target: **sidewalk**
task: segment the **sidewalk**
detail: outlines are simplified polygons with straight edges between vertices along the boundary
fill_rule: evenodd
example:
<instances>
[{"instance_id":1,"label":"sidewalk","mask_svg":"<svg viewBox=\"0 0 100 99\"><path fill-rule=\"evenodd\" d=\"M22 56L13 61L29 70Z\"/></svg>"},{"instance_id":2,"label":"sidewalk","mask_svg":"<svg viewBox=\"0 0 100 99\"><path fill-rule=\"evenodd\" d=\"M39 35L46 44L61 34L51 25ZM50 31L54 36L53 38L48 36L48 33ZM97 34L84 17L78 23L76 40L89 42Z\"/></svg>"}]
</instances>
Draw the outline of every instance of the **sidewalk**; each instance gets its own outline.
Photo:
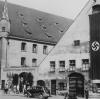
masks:
<instances>
[{"instance_id":1,"label":"sidewalk","mask_svg":"<svg viewBox=\"0 0 100 99\"><path fill-rule=\"evenodd\" d=\"M13 96L17 96L24 97L24 95L20 93L20 94L13 93L12 91L8 92L8 94L5 94L3 90L0 90L0 96L6 95Z\"/></svg>"},{"instance_id":2,"label":"sidewalk","mask_svg":"<svg viewBox=\"0 0 100 99\"><path fill-rule=\"evenodd\" d=\"M100 99L100 93L93 93L95 94L90 95L88 99ZM52 95L54 96L47 98L50 99L64 99L64 96L56 95L57 96ZM77 97L77 99L87 99L84 97L85 98L80 97ZM68 98L69 97L65 98L68 99Z\"/></svg>"},{"instance_id":3,"label":"sidewalk","mask_svg":"<svg viewBox=\"0 0 100 99\"><path fill-rule=\"evenodd\" d=\"M3 90L0 90L0 95L2 95L4 93Z\"/></svg>"},{"instance_id":4,"label":"sidewalk","mask_svg":"<svg viewBox=\"0 0 100 99\"><path fill-rule=\"evenodd\" d=\"M13 97L13 96L22 98L22 99L26 97L22 94L11 93L6 95L4 94L3 90L0 90L0 96L6 96ZM100 93L90 93L89 98L87 99L100 99ZM64 96L58 95L52 95L52 96L47 99L64 99ZM77 99L85 99L87 98L77 97ZM68 99L68 98L69 97L65 98Z\"/></svg>"},{"instance_id":5,"label":"sidewalk","mask_svg":"<svg viewBox=\"0 0 100 99\"><path fill-rule=\"evenodd\" d=\"M49 99L64 99L64 96L56 95L52 95L54 96L49 97ZM86 99L84 98L78 97L77 99ZM68 99L68 98L69 97L65 98Z\"/></svg>"}]
</instances>

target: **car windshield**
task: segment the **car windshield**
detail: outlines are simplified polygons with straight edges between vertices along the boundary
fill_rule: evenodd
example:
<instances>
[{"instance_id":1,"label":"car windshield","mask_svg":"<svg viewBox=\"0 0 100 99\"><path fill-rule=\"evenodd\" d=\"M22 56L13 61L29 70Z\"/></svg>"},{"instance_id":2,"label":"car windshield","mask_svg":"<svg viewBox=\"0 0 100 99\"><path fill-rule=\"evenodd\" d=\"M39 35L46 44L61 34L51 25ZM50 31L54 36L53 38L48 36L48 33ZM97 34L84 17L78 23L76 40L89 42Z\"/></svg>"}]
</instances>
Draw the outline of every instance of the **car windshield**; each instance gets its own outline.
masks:
<instances>
[{"instance_id":1,"label":"car windshield","mask_svg":"<svg viewBox=\"0 0 100 99\"><path fill-rule=\"evenodd\" d=\"M43 91L42 87L37 86L33 86L32 89L33 90L35 90L37 92L43 92Z\"/></svg>"}]
</instances>

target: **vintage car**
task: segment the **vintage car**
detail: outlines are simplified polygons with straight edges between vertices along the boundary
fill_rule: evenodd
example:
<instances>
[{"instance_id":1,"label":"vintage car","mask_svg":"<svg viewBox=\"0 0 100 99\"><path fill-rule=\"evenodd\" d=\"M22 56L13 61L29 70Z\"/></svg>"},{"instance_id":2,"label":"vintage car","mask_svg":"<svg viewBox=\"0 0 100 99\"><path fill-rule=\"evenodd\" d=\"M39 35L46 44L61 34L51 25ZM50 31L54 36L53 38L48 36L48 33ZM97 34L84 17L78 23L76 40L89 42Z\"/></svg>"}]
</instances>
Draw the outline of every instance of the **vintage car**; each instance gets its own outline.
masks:
<instances>
[{"instance_id":1,"label":"vintage car","mask_svg":"<svg viewBox=\"0 0 100 99\"><path fill-rule=\"evenodd\" d=\"M59 95L66 96L64 95L68 94L68 90L58 90L57 93Z\"/></svg>"},{"instance_id":2,"label":"vintage car","mask_svg":"<svg viewBox=\"0 0 100 99\"><path fill-rule=\"evenodd\" d=\"M48 99L49 95L50 95L49 92L46 87L36 86L34 86L30 88L25 91L24 95L28 97L37 98L44 99Z\"/></svg>"}]
</instances>

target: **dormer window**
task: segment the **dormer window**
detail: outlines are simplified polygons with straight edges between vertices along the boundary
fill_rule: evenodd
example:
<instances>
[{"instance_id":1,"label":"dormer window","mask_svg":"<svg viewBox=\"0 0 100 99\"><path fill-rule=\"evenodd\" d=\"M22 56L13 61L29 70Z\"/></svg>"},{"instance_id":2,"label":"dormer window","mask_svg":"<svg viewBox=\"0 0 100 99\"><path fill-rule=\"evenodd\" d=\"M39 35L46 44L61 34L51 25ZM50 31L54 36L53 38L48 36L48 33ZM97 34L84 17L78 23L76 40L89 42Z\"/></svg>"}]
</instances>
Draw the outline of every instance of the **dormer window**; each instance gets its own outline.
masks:
<instances>
[{"instance_id":1,"label":"dormer window","mask_svg":"<svg viewBox=\"0 0 100 99\"><path fill-rule=\"evenodd\" d=\"M80 46L80 40L74 40L74 46Z\"/></svg>"},{"instance_id":2,"label":"dormer window","mask_svg":"<svg viewBox=\"0 0 100 99\"><path fill-rule=\"evenodd\" d=\"M2 27L2 32L5 32L6 28L4 27Z\"/></svg>"}]
</instances>

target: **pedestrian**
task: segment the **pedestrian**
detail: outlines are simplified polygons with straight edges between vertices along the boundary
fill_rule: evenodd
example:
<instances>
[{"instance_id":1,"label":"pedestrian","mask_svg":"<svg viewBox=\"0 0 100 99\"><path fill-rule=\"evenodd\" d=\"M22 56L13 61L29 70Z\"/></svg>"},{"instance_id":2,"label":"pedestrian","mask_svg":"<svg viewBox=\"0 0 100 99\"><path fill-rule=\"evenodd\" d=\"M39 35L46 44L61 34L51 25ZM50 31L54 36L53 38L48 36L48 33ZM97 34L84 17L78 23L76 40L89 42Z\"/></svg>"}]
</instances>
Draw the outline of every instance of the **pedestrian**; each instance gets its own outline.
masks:
<instances>
[{"instance_id":1,"label":"pedestrian","mask_svg":"<svg viewBox=\"0 0 100 99\"><path fill-rule=\"evenodd\" d=\"M68 88L67 88L65 93L64 98L65 99L68 97Z\"/></svg>"},{"instance_id":2,"label":"pedestrian","mask_svg":"<svg viewBox=\"0 0 100 99\"><path fill-rule=\"evenodd\" d=\"M4 89L4 93L7 94L8 92L8 86L7 82Z\"/></svg>"},{"instance_id":3,"label":"pedestrian","mask_svg":"<svg viewBox=\"0 0 100 99\"><path fill-rule=\"evenodd\" d=\"M88 99L89 95L89 92L87 88L85 90L85 95L86 99Z\"/></svg>"},{"instance_id":4,"label":"pedestrian","mask_svg":"<svg viewBox=\"0 0 100 99\"><path fill-rule=\"evenodd\" d=\"M65 99L67 98L68 94L66 91L64 98Z\"/></svg>"}]
</instances>

